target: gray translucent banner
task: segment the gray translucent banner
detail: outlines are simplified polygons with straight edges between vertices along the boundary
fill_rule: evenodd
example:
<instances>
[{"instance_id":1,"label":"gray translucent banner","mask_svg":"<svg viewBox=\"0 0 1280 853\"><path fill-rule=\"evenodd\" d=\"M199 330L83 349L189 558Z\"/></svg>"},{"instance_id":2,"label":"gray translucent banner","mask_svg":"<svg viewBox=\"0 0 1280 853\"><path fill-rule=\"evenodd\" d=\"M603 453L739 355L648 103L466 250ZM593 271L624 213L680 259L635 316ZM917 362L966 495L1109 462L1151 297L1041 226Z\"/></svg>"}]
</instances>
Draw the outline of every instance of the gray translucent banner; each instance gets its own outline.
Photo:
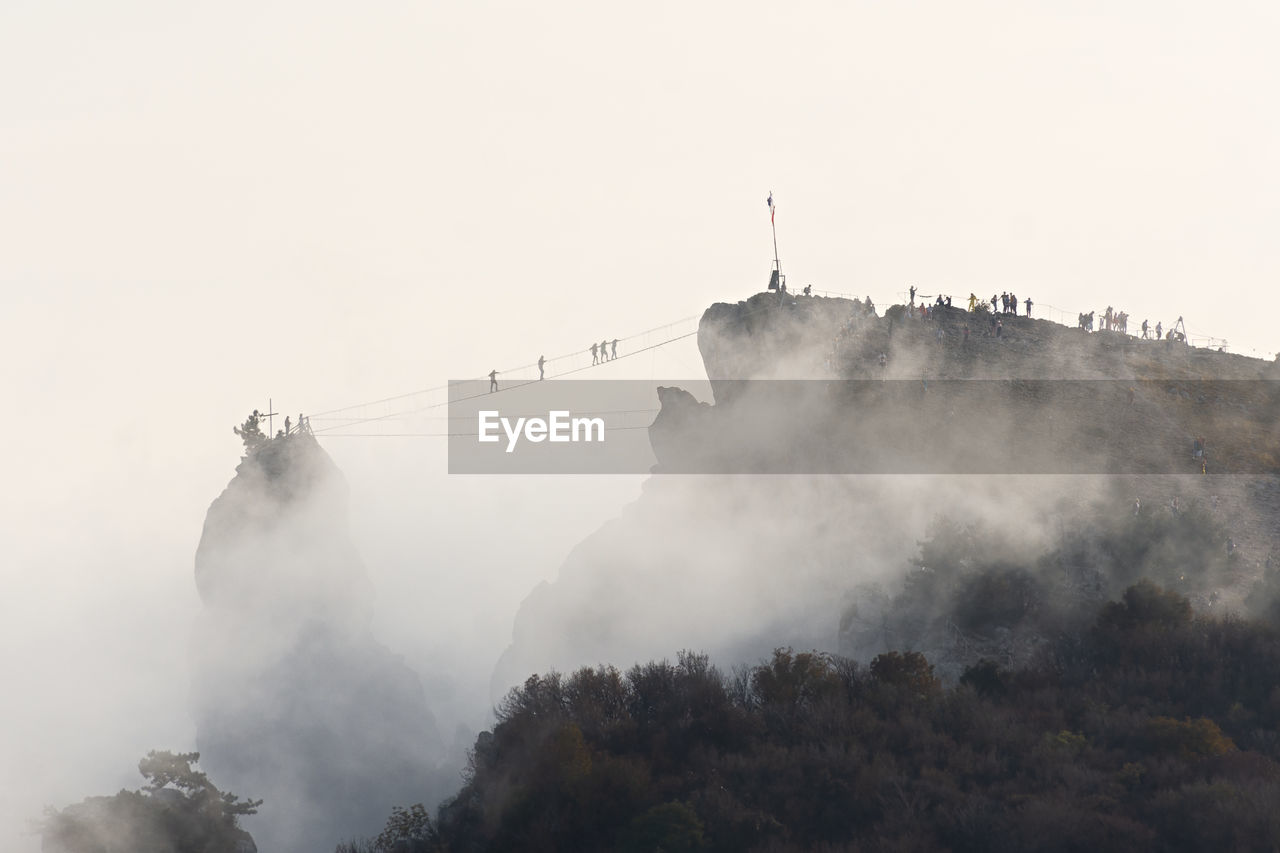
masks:
<instances>
[{"instance_id":1,"label":"gray translucent banner","mask_svg":"<svg viewBox=\"0 0 1280 853\"><path fill-rule=\"evenodd\" d=\"M650 473L763 474L1270 474L1280 472L1280 383L1268 380L919 380L534 381L491 389L489 382L455 382L450 388L449 471L460 474L645 474Z\"/></svg>"}]
</instances>

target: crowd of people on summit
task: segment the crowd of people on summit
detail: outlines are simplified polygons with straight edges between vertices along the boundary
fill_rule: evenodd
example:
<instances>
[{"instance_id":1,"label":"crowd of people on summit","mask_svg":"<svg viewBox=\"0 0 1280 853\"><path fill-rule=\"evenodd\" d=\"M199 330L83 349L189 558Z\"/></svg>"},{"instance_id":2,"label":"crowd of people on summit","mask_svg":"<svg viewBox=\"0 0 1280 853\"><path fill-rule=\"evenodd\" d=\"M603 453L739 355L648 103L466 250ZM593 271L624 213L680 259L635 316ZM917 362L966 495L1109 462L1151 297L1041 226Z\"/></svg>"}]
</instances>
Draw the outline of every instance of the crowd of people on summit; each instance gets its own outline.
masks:
<instances>
[{"instance_id":1,"label":"crowd of people on summit","mask_svg":"<svg viewBox=\"0 0 1280 853\"><path fill-rule=\"evenodd\" d=\"M1002 338L1003 323L996 315L1008 315L1017 316L1021 304L1024 317L1031 317L1035 303L1029 296L1020 302L1015 293L1008 291L992 295L989 300L983 300L971 291L967 301L967 312L974 314L989 314L989 335ZM916 305L917 288L912 284L908 290L907 317L913 319L933 320L933 311L938 307L952 308L952 301L950 295L938 295L932 304L927 305L923 299ZM1173 326L1166 330L1159 320L1153 328L1145 318L1140 327L1139 338L1180 342L1187 342L1181 315ZM1098 320L1099 331L1112 331L1128 334L1128 322L1130 314L1108 305ZM1094 331L1096 312L1079 313L1077 320L1078 328L1090 332ZM963 330L964 339L968 340L968 325ZM988 301L991 307L987 309Z\"/></svg>"},{"instance_id":2,"label":"crowd of people on summit","mask_svg":"<svg viewBox=\"0 0 1280 853\"><path fill-rule=\"evenodd\" d=\"M967 303L967 313L985 317L987 323L980 336L1001 339L1005 337L1004 317L1017 316L1021 305L1023 317L1031 318L1035 303L1029 296L1021 300L1012 291L1005 291L985 300L970 292ZM901 316L909 320L934 321L936 313L953 311L952 296L944 294L922 296L914 284L908 287L908 301ZM824 360L826 369L836 371L842 346L859 324L859 319L875 312L869 296L864 303L854 298L854 311L834 335ZM1182 320L1180 316L1173 327L1166 330L1160 321L1153 328L1145 319L1140 326L1140 338L1182 342L1187 342ZM1108 306L1099 319L1099 330L1128 334L1129 313ZM1095 311L1078 315L1078 329L1094 332ZM933 334L940 346L945 344L948 336L957 333L939 324ZM965 321L959 331L960 344L967 345L971 336L970 321ZM808 296L812 289L806 285L803 292ZM885 367L885 356L881 354L881 367Z\"/></svg>"}]
</instances>

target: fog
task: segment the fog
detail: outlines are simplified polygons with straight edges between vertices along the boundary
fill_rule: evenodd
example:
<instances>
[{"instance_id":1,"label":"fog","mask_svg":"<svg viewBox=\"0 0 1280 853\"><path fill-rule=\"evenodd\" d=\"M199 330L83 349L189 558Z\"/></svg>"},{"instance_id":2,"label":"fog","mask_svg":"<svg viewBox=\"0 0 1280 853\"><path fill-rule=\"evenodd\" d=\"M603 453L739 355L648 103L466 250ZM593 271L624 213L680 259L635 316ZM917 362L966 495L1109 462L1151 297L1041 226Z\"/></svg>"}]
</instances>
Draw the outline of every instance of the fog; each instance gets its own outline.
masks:
<instances>
[{"instance_id":1,"label":"fog","mask_svg":"<svg viewBox=\"0 0 1280 853\"><path fill-rule=\"evenodd\" d=\"M208 507L231 480L242 449L230 429L255 408L293 414L339 408L485 374L660 326L763 288L773 253L764 197L774 191L780 252L790 285L872 296L882 310L915 282L923 293L1015 290L1065 317L1113 304L1153 323L1185 314L1190 333L1228 340L1235 351L1273 357L1269 312L1251 310L1280 272L1271 241L1277 229L1276 10L1248 2L1211 17L1192 4L1134 3L1123 10L996 3L902 7L661 4L626 13L595 5L331 8L295 3L196 10L140 2L108 7L13 2L0 13L0 392L8 487L0 491L0 665L7 701L0 705L0 848L37 850L24 824L43 808L139 785L135 764L148 749L194 749L190 641L200 610L193 560ZM485 725L495 667L508 646L519 606L540 581L554 581L572 549L640 496L642 477L450 478L442 437L322 437L349 487L351 539L373 586L371 635L418 673L446 744ZM586 374L595 379L696 377L702 361L691 338ZM861 562L893 563L930 517L922 506L895 547ZM710 636L646 638L641 625L633 633L669 654ZM421 420L398 422L406 433L438 430Z\"/></svg>"}]
</instances>

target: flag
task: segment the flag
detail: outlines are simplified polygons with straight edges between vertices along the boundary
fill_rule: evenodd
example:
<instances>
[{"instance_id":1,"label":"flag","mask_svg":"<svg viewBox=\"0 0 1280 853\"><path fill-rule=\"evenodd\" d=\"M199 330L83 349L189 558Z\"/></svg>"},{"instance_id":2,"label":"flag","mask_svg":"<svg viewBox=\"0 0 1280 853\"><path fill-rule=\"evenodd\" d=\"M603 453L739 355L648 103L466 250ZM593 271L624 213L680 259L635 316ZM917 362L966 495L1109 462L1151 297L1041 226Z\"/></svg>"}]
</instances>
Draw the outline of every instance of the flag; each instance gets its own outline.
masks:
<instances>
[{"instance_id":1,"label":"flag","mask_svg":"<svg viewBox=\"0 0 1280 853\"><path fill-rule=\"evenodd\" d=\"M770 191L767 201L768 206L770 210L771 220L771 224L774 224L775 206L772 198L772 194Z\"/></svg>"}]
</instances>

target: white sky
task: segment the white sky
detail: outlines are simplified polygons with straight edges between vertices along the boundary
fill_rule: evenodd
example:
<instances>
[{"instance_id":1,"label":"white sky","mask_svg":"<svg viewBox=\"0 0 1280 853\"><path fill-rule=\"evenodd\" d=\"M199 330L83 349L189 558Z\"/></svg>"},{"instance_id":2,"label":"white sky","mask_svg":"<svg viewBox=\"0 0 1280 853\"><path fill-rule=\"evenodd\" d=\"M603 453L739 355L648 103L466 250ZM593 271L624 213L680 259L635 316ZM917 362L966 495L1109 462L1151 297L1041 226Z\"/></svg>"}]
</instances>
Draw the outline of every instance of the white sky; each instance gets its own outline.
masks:
<instances>
[{"instance_id":1,"label":"white sky","mask_svg":"<svg viewBox=\"0 0 1280 853\"><path fill-rule=\"evenodd\" d=\"M925 294L1013 291L1072 313L1114 305L1153 322L1185 315L1190 333L1225 337L1237 351L1272 357L1277 347L1270 299L1280 272L1280 110L1280 8L1273 3L1069 2L739 3L378 3L82 4L12 0L0 6L0 379L7 488L0 490L0 679L0 769L0 821L135 782L132 766L146 748L190 747L184 657L195 600L191 564L205 509L231 476L239 449L229 427L271 396L284 411L319 411L434 385L654 327L762 288L772 255L765 196L774 191L783 264L793 285L872 295L882 304L915 282ZM484 677L527 588L554 573L566 550L638 492L634 478L515 483L445 477L440 438L327 440L352 485L355 534L382 597L379 634L416 664L470 653ZM590 375L679 378L697 370L696 349L688 342Z\"/></svg>"}]
</instances>

